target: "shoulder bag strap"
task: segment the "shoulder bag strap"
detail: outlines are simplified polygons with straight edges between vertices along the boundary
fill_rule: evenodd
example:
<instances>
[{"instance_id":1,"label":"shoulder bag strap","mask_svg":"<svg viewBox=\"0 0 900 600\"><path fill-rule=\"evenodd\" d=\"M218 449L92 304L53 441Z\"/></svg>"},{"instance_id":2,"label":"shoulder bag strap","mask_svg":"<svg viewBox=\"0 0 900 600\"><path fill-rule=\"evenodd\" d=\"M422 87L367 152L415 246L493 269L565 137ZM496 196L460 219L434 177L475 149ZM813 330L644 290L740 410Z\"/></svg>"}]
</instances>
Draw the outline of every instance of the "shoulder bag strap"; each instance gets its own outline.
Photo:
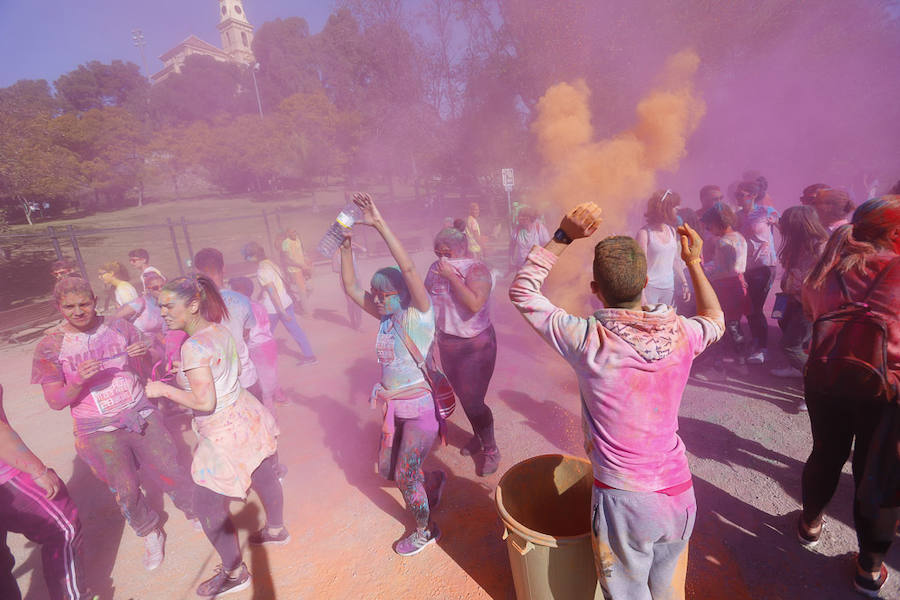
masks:
<instances>
[{"instance_id":1,"label":"shoulder bag strap","mask_svg":"<svg viewBox=\"0 0 900 600\"><path fill-rule=\"evenodd\" d=\"M429 385L433 385L425 364L425 360L418 348L409 335L405 327L400 322L400 320L396 318L392 320L394 332L402 341L425 378Z\"/></svg>"}]
</instances>

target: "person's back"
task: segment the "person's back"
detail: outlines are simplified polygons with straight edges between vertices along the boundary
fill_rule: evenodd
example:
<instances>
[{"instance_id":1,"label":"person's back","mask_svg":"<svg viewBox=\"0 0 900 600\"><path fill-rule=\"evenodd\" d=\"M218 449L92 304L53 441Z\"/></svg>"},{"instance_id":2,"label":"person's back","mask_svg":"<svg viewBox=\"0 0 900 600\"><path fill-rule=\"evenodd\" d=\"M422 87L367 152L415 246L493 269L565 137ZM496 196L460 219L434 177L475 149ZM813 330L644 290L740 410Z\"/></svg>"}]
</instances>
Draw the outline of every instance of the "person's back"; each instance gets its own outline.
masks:
<instances>
[{"instance_id":1,"label":"person's back","mask_svg":"<svg viewBox=\"0 0 900 600\"><path fill-rule=\"evenodd\" d=\"M606 598L614 599L682 597L687 547L697 510L684 445L677 433L677 413L693 359L723 334L724 320L715 294L700 265L703 241L688 225L678 229L682 237L682 256L695 283L698 317L684 318L665 305L641 306L647 271L647 258L635 240L622 236L609 237L596 245L591 288L605 307L586 319L568 314L539 292L558 256L573 239L587 237L596 229L600 208L586 203L567 214L552 240L543 247L534 246L510 287L509 297L528 323L573 367L579 384L585 440L595 478L592 506L592 533L598 576Z\"/></svg>"}]
</instances>

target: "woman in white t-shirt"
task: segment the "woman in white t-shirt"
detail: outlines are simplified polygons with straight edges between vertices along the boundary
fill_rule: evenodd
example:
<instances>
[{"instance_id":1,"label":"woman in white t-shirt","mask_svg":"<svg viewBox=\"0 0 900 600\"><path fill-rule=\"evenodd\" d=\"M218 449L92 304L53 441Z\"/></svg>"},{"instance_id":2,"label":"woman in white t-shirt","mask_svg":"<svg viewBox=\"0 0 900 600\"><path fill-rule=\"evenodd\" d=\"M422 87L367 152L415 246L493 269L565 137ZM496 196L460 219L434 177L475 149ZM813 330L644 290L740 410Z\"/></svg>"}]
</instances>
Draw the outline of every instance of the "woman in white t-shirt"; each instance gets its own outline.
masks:
<instances>
[{"instance_id":1,"label":"woman in white t-shirt","mask_svg":"<svg viewBox=\"0 0 900 600\"><path fill-rule=\"evenodd\" d=\"M430 267L425 279L425 284L434 305L438 347L442 367L459 399L473 430L473 438L460 450L463 455L482 455L477 474L484 476L494 473L499 467L500 453L495 440L492 411L485 403L485 397L495 366L497 351L496 335L490 319L489 300L492 288L492 279L489 269L482 261L466 257L467 236L454 228L445 228L438 233L434 241L434 250L438 258Z\"/></svg>"},{"instance_id":2,"label":"woman in white t-shirt","mask_svg":"<svg viewBox=\"0 0 900 600\"><path fill-rule=\"evenodd\" d=\"M318 361L305 334L296 319L293 307L293 301L287 292L283 276L279 267L272 261L266 258L265 252L261 246L255 242L251 242L242 247L242 253L245 260L257 263L257 278L262 289L261 296L263 305L268 313L272 333L280 321L285 327L300 349L303 355L300 364L316 364Z\"/></svg>"},{"instance_id":3,"label":"woman in white t-shirt","mask_svg":"<svg viewBox=\"0 0 900 600\"><path fill-rule=\"evenodd\" d=\"M676 282L677 277L684 295L690 295L679 254L680 250L678 238L673 223L677 222L676 208L680 203L680 197L670 190L662 190L657 192L649 199L645 216L647 224L637 232L635 239L646 255L647 265L647 284L644 290L644 304L648 306L659 304L674 306Z\"/></svg>"},{"instance_id":4,"label":"woman in white t-shirt","mask_svg":"<svg viewBox=\"0 0 900 600\"><path fill-rule=\"evenodd\" d=\"M273 415L251 394L242 388L239 381L240 361L234 338L220 322L228 316L227 308L214 282L204 275L177 278L166 284L159 297L161 312L169 328L186 332L189 336L181 348L181 364L177 367L176 380L182 389L157 381L147 383L146 392L151 397L164 397L193 410L192 427L198 438L190 472L195 483L195 505L203 530L222 560L213 577L201 583L197 590L199 596L212 596L246 588L250 583L250 574L242 560L240 548L228 510L229 498L245 499L251 486L260 497L267 516L266 526L249 537L250 544L286 544L291 537L283 525L283 492L277 476L276 437L278 432Z\"/></svg>"},{"instance_id":5,"label":"woman in white t-shirt","mask_svg":"<svg viewBox=\"0 0 900 600\"><path fill-rule=\"evenodd\" d=\"M412 343L423 357L427 357L435 336L434 313L428 293L410 257L385 222L368 194L355 194L353 200L363 213L363 218L358 223L376 228L399 266L380 269L371 279L371 291L364 291L358 284L353 267L353 245L348 234L341 247L341 272L345 293L364 310L380 322L375 348L377 359L381 366L381 380L373 389L373 400L383 401L382 441L378 459L378 471L384 477L395 480L416 522L416 531L395 543L395 553L406 556L416 554L440 537L440 530L430 518L431 511L438 503L447 476L441 471L424 472L422 465L439 434L439 425L431 390L422 372L406 345Z\"/></svg>"},{"instance_id":6,"label":"woman in white t-shirt","mask_svg":"<svg viewBox=\"0 0 900 600\"><path fill-rule=\"evenodd\" d=\"M115 260L102 265L98 271L99 277L104 284L114 290L114 297L118 306L122 306L137 299L139 295L137 291L134 287L128 280L128 273L124 266Z\"/></svg>"}]
</instances>

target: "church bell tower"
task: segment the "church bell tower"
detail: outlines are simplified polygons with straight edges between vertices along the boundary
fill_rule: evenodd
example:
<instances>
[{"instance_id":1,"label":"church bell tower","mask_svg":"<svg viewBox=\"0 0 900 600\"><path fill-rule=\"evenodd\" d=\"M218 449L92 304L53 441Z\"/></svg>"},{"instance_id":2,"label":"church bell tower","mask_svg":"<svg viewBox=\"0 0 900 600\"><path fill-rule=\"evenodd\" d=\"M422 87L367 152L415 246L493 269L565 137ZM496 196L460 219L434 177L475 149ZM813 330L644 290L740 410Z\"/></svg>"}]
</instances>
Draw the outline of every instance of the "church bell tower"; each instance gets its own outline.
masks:
<instances>
[{"instance_id":1,"label":"church bell tower","mask_svg":"<svg viewBox=\"0 0 900 600\"><path fill-rule=\"evenodd\" d=\"M248 20L244 9L242 0L219 0L220 21L217 26L221 36L223 50L233 61L246 64L253 64L255 60L252 51L253 27Z\"/></svg>"}]
</instances>

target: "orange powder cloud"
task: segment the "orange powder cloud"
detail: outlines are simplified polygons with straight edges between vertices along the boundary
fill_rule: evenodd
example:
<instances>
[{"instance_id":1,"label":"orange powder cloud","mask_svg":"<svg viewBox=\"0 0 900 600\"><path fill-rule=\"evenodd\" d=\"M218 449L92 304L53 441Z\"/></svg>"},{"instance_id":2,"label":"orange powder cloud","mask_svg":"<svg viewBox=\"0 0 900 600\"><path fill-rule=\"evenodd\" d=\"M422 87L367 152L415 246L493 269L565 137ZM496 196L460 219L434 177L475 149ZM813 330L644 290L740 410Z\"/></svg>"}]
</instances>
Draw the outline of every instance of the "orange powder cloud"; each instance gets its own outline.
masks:
<instances>
[{"instance_id":1,"label":"orange powder cloud","mask_svg":"<svg viewBox=\"0 0 900 600\"><path fill-rule=\"evenodd\" d=\"M546 183L538 193L539 201L553 205L563 212L582 202L593 201L604 208L604 226L601 231L623 233L629 213L639 208L655 189L657 172L661 170L674 171L685 154L686 141L705 113L705 104L693 90L693 78L699 65L699 57L691 50L678 53L668 59L655 87L636 107L637 122L632 128L608 139L594 141L589 104L590 91L584 80L553 85L538 102L538 116L531 125L546 163ZM574 245L554 271L548 283L556 301L571 311L584 310L587 296L593 244L582 243Z\"/></svg>"}]
</instances>

